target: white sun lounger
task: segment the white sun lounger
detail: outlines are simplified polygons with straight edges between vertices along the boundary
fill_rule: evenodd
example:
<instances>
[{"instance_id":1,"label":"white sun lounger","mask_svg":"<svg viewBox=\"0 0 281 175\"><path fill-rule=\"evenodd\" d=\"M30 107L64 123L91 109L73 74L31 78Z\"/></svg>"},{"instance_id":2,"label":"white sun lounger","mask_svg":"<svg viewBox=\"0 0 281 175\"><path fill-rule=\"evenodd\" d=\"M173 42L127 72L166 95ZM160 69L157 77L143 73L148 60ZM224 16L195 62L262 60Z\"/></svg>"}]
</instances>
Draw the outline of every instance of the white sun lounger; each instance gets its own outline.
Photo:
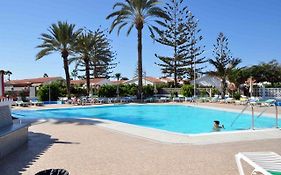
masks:
<instances>
[{"instance_id":1,"label":"white sun lounger","mask_svg":"<svg viewBox=\"0 0 281 175\"><path fill-rule=\"evenodd\" d=\"M245 175L242 165L241 159L242 160L243 160L255 168L254 169L253 173L256 172L263 173L261 174L268 175L281 175L281 156L276 153L272 152L243 152L235 155L235 157L239 172L240 175Z\"/></svg>"}]
</instances>

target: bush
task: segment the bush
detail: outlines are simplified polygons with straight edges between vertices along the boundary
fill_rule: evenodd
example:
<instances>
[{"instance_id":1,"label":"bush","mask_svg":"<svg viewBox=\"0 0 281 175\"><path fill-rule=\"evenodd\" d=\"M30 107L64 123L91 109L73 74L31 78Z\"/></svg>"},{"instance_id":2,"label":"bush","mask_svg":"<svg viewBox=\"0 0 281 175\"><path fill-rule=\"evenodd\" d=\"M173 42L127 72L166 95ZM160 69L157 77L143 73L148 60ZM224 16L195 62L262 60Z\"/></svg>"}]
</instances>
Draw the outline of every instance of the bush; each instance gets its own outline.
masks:
<instances>
[{"instance_id":1,"label":"bush","mask_svg":"<svg viewBox=\"0 0 281 175\"><path fill-rule=\"evenodd\" d=\"M22 101L27 102L28 92L29 91L23 90L19 92L19 97L20 97Z\"/></svg>"},{"instance_id":2,"label":"bush","mask_svg":"<svg viewBox=\"0 0 281 175\"><path fill-rule=\"evenodd\" d=\"M70 89L71 93L72 94L76 97L83 96L87 96L87 89L84 88L79 86L71 86L71 91Z\"/></svg>"},{"instance_id":3,"label":"bush","mask_svg":"<svg viewBox=\"0 0 281 175\"><path fill-rule=\"evenodd\" d=\"M204 89L199 91L200 97L204 97L208 96L208 94L206 90Z\"/></svg>"},{"instance_id":4,"label":"bush","mask_svg":"<svg viewBox=\"0 0 281 175\"><path fill-rule=\"evenodd\" d=\"M144 97L149 97L154 95L154 87L152 85L148 85L143 87L143 91Z\"/></svg>"},{"instance_id":5,"label":"bush","mask_svg":"<svg viewBox=\"0 0 281 175\"><path fill-rule=\"evenodd\" d=\"M216 88L212 88L212 95L219 95L220 93L220 91Z\"/></svg>"},{"instance_id":6,"label":"bush","mask_svg":"<svg viewBox=\"0 0 281 175\"><path fill-rule=\"evenodd\" d=\"M181 92L180 92L183 96L188 97L192 97L194 92L194 90L193 85L183 85L181 88Z\"/></svg>"},{"instance_id":7,"label":"bush","mask_svg":"<svg viewBox=\"0 0 281 175\"><path fill-rule=\"evenodd\" d=\"M233 94L233 97L235 100L239 100L241 96L242 95L238 92L237 92Z\"/></svg>"},{"instance_id":8,"label":"bush","mask_svg":"<svg viewBox=\"0 0 281 175\"><path fill-rule=\"evenodd\" d=\"M120 96L135 96L137 93L137 85L133 84L124 84L120 86Z\"/></svg>"},{"instance_id":9,"label":"bush","mask_svg":"<svg viewBox=\"0 0 281 175\"><path fill-rule=\"evenodd\" d=\"M41 86L37 93L37 95L40 101L48 101L49 99L49 90L51 95L50 94L51 99L49 100L53 101L57 101L59 97L64 96L65 96L66 92L66 88L64 83L61 81L55 81L50 84Z\"/></svg>"},{"instance_id":10,"label":"bush","mask_svg":"<svg viewBox=\"0 0 281 175\"><path fill-rule=\"evenodd\" d=\"M97 91L97 95L100 97L116 97L117 86L115 85L104 85L100 87Z\"/></svg>"},{"instance_id":11,"label":"bush","mask_svg":"<svg viewBox=\"0 0 281 175\"><path fill-rule=\"evenodd\" d=\"M100 97L116 97L117 95L117 85L102 85L97 91L97 95ZM137 94L137 85L133 84L122 84L124 85L119 85L119 94L121 97L128 96L136 96ZM150 85L148 85L143 87L143 93L145 97L153 96L154 92L154 87Z\"/></svg>"}]
</instances>

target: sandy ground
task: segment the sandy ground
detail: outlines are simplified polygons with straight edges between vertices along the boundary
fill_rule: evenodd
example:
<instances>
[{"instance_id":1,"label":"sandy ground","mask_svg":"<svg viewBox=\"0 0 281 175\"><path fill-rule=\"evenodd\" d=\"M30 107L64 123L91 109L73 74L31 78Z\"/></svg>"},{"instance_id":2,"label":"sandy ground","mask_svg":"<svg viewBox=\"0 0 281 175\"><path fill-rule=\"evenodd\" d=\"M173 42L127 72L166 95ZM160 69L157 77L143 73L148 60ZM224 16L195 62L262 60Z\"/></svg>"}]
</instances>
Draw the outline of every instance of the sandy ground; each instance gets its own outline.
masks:
<instances>
[{"instance_id":1,"label":"sandy ground","mask_svg":"<svg viewBox=\"0 0 281 175\"><path fill-rule=\"evenodd\" d=\"M196 146L185 144L166 144L132 136L120 133L97 126L95 121L78 121L52 122L47 122L42 124L34 125L29 128L29 140L27 144L0 161L0 175L15 175L19 174L32 175L39 171L50 168L63 168L69 171L71 175L190 175L204 174L213 175L238 175L237 167L235 163L234 155L239 152L250 151L273 151L281 154L281 139L252 141L250 142L239 142ZM235 108L231 105L219 104L203 104L208 106L213 105L229 108ZM240 106L236 106L237 109L244 108ZM245 167L249 170L249 167Z\"/></svg>"},{"instance_id":2,"label":"sandy ground","mask_svg":"<svg viewBox=\"0 0 281 175\"><path fill-rule=\"evenodd\" d=\"M240 142L199 146L175 144L166 144L155 142L141 138L134 137L95 126L96 122L88 122L77 121L75 122L48 122L30 127L29 141L28 144L22 147L16 152L8 156L0 161L0 175L14 175L18 174L31 175L41 170L51 168L63 168L68 170L71 175L155 175L197 175L202 174L215 175L219 174L224 175L238 174L237 168L235 163L234 156L237 152L246 151L274 151L281 154L281 139L277 140L269 140L246 142Z\"/></svg>"}]
</instances>

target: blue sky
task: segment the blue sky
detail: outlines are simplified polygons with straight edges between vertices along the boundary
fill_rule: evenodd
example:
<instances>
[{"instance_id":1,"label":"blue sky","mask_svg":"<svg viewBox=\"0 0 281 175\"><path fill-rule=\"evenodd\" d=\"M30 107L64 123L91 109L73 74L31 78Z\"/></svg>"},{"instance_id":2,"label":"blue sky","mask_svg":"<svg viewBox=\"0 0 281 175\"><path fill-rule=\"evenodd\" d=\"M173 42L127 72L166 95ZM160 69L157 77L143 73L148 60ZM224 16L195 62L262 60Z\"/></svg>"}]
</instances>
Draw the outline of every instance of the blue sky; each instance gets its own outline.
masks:
<instances>
[{"instance_id":1,"label":"blue sky","mask_svg":"<svg viewBox=\"0 0 281 175\"><path fill-rule=\"evenodd\" d=\"M110 0L52 0L1 0L0 5L0 69L9 70L13 72L12 79L39 77L46 73L50 76L64 76L62 60L58 54L53 54L35 62L35 56L38 51L35 47L42 42L38 39L41 33L45 32L50 25L60 20L75 24L79 27L86 27L93 30L100 26L104 28L109 28L111 21L104 19L112 10L112 5L118 1ZM234 57L240 57L243 62L241 66L256 64L262 61L267 61L274 59L281 61L281 0L276 0L185 0L185 3L193 13L200 21L199 25L202 30L202 34L204 37L202 44L206 46L206 51L205 56L212 59L212 51L213 45L219 32L224 32L230 41L230 48ZM117 53L117 61L120 63L114 72L121 72L123 76L131 78L134 74L137 61L137 49L136 34L134 30L128 38L124 32L118 37L115 31L109 35L114 49ZM161 76L160 68L154 64L157 60L154 55L155 53L164 55L172 53L167 48L153 42L150 38L147 31L144 32L143 47L143 65L147 75L156 76ZM213 69L209 65L207 69Z\"/></svg>"}]
</instances>

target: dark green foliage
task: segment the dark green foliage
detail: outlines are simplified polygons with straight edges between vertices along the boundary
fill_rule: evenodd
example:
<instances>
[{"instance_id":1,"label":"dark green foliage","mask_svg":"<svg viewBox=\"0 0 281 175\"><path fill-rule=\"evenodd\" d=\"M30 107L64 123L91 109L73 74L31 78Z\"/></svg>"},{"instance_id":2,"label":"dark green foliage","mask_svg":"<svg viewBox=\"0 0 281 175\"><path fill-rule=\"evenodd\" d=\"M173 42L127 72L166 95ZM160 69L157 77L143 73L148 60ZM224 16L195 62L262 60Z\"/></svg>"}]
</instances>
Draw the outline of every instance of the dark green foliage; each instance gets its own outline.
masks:
<instances>
[{"instance_id":1,"label":"dark green foliage","mask_svg":"<svg viewBox=\"0 0 281 175\"><path fill-rule=\"evenodd\" d=\"M52 98L49 100L53 101L57 101L59 97L65 96L66 88L65 83L62 81L56 81L49 84L48 84L41 86L37 93L37 97L38 96L40 101L48 101L49 99L49 91L51 95L50 97ZM49 90L50 88L50 92Z\"/></svg>"},{"instance_id":2,"label":"dark green foliage","mask_svg":"<svg viewBox=\"0 0 281 175\"><path fill-rule=\"evenodd\" d=\"M145 97L150 97L154 95L154 87L151 85L146 85L148 86L144 86L143 89L143 93Z\"/></svg>"},{"instance_id":3,"label":"dark green foliage","mask_svg":"<svg viewBox=\"0 0 281 175\"><path fill-rule=\"evenodd\" d=\"M269 82L272 84L271 85L266 87L281 87L277 85L281 83L281 65L277 60L273 60L266 63L264 62L257 65L254 65L250 67L237 68L232 70L228 77L229 81L235 83L237 87L241 84L244 84L247 79L251 77L258 83L261 82Z\"/></svg>"},{"instance_id":4,"label":"dark green foliage","mask_svg":"<svg viewBox=\"0 0 281 175\"><path fill-rule=\"evenodd\" d=\"M212 95L219 95L220 93L220 91L216 88L212 88Z\"/></svg>"},{"instance_id":5,"label":"dark green foliage","mask_svg":"<svg viewBox=\"0 0 281 175\"><path fill-rule=\"evenodd\" d=\"M182 4L184 0L169 0L171 1L164 6L165 11L169 17L169 20L165 20L164 25L164 29L160 31L161 35L159 37L154 39L161 44L170 47L173 51L173 56L163 56L155 55L162 63L155 63L161 67L162 73L166 76L174 76L174 86L177 87L178 79L182 78L187 77L191 79L193 76L194 60L198 67L196 72L200 72L202 69L199 64L206 62L204 57L201 58L200 56L203 52L202 48L197 44L202 40L203 36L197 36L200 31L198 28L198 22L194 17L189 11L187 7Z\"/></svg>"},{"instance_id":6,"label":"dark green foliage","mask_svg":"<svg viewBox=\"0 0 281 175\"><path fill-rule=\"evenodd\" d=\"M181 88L181 94L186 97L192 97L194 93L194 89L193 85L183 85Z\"/></svg>"},{"instance_id":7,"label":"dark green foliage","mask_svg":"<svg viewBox=\"0 0 281 175\"><path fill-rule=\"evenodd\" d=\"M86 89L82 87L78 86L71 86L71 94L76 97L87 96L88 94Z\"/></svg>"},{"instance_id":8,"label":"dark green foliage","mask_svg":"<svg viewBox=\"0 0 281 175\"><path fill-rule=\"evenodd\" d=\"M100 97L115 97L117 96L116 91L117 93L117 85L102 85L97 91L97 95ZM136 96L137 94L137 86L134 84L124 84L119 86L120 97L132 96ZM153 96L154 92L154 87L150 85L148 85L143 87L143 92L145 97Z\"/></svg>"},{"instance_id":9,"label":"dark green foliage","mask_svg":"<svg viewBox=\"0 0 281 175\"><path fill-rule=\"evenodd\" d=\"M27 97L29 92L26 90L21 90L19 93L19 97L20 97L22 101L27 102Z\"/></svg>"},{"instance_id":10,"label":"dark green foliage","mask_svg":"<svg viewBox=\"0 0 281 175\"><path fill-rule=\"evenodd\" d=\"M206 90L204 89L202 90L200 90L199 93L201 97L205 97L209 95L208 94Z\"/></svg>"},{"instance_id":11,"label":"dark green foliage","mask_svg":"<svg viewBox=\"0 0 281 175\"><path fill-rule=\"evenodd\" d=\"M241 96L242 95L238 92L237 92L233 94L233 97L235 100L239 100Z\"/></svg>"},{"instance_id":12,"label":"dark green foliage","mask_svg":"<svg viewBox=\"0 0 281 175\"><path fill-rule=\"evenodd\" d=\"M213 52L214 58L209 60L209 63L215 67L215 71L210 71L209 74L216 76L222 79L222 98L224 98L226 93L227 85L226 81L230 74L232 73L233 69L237 67L237 65L241 63L241 59L237 58L233 58L231 54L230 50L228 46L228 39L225 37L223 33L220 33L218 37L216 42L218 42L214 45L214 49Z\"/></svg>"},{"instance_id":13,"label":"dark green foliage","mask_svg":"<svg viewBox=\"0 0 281 175\"><path fill-rule=\"evenodd\" d=\"M137 85L133 84L124 84L120 86L120 96L133 96L137 95Z\"/></svg>"},{"instance_id":14,"label":"dark green foliage","mask_svg":"<svg viewBox=\"0 0 281 175\"><path fill-rule=\"evenodd\" d=\"M269 82L273 85L281 82L281 63L280 63L276 60L272 60L267 63L263 62L257 65L255 65L249 68L251 71L251 76L258 82L265 82L265 81Z\"/></svg>"},{"instance_id":15,"label":"dark green foliage","mask_svg":"<svg viewBox=\"0 0 281 175\"><path fill-rule=\"evenodd\" d=\"M104 85L102 86L98 89L97 94L99 97L116 97L117 86L113 85Z\"/></svg>"},{"instance_id":16,"label":"dark green foliage","mask_svg":"<svg viewBox=\"0 0 281 175\"><path fill-rule=\"evenodd\" d=\"M242 67L244 68L234 68L228 76L228 80L236 85L236 87L239 87L240 84L244 84L247 79L252 76L251 69L246 67Z\"/></svg>"}]
</instances>

